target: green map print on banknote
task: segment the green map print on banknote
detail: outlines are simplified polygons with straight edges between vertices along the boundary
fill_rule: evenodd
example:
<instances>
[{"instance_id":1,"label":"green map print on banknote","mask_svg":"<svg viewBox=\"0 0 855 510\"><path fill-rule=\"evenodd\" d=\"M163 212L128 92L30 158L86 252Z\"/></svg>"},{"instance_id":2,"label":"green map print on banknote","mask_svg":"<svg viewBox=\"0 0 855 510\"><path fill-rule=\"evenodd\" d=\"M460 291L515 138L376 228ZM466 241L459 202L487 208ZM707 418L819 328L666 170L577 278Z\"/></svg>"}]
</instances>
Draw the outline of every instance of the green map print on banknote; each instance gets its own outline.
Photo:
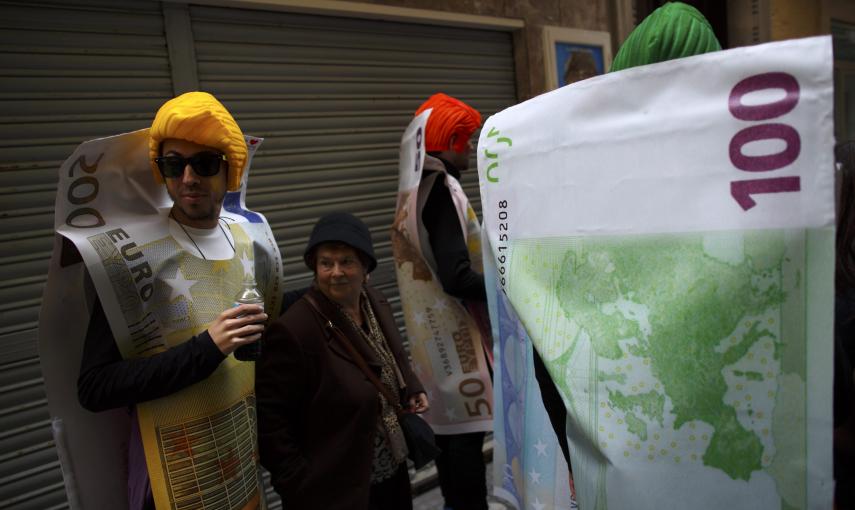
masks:
<instances>
[{"instance_id":1,"label":"green map print on banknote","mask_svg":"<svg viewBox=\"0 0 855 510\"><path fill-rule=\"evenodd\" d=\"M757 471L771 477L784 507L801 507L805 500L806 307L805 302L806 232L800 231L758 231L530 240L514 242L510 263L510 298L568 402L568 410L610 465L648 463L681 469L692 466L717 470L733 482L748 481ZM819 244L831 248L830 237ZM831 264L830 248L824 258Z\"/></svg>"}]
</instances>

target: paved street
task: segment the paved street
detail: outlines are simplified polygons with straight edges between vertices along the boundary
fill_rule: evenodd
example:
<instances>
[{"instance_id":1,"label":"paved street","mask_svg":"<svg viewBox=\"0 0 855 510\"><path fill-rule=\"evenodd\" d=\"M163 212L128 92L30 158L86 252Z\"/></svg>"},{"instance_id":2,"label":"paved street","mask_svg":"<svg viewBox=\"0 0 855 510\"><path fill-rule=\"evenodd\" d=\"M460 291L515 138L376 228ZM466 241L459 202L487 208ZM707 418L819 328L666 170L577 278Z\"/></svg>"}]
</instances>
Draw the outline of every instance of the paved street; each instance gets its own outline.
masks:
<instances>
[{"instance_id":1,"label":"paved street","mask_svg":"<svg viewBox=\"0 0 855 510\"><path fill-rule=\"evenodd\" d=\"M443 499L438 486L416 497L413 504L414 510L442 510ZM511 507L496 499L489 495L489 510L511 510ZM487 464L487 480L488 494L492 494L492 464Z\"/></svg>"}]
</instances>

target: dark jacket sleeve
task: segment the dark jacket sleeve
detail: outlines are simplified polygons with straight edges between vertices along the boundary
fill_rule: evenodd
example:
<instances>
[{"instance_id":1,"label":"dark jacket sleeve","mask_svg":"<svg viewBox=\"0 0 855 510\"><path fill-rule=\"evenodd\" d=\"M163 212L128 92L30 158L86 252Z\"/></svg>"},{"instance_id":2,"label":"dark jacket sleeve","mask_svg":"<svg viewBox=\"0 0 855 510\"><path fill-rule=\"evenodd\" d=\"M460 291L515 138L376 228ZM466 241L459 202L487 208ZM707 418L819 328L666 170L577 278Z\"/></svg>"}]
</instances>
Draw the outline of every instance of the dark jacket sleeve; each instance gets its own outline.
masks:
<instances>
[{"instance_id":1,"label":"dark jacket sleeve","mask_svg":"<svg viewBox=\"0 0 855 510\"><path fill-rule=\"evenodd\" d=\"M315 357L306 353L288 330L281 318L268 326L263 339L263 356L256 365L256 385L260 462L271 474L271 481L276 491L287 501L299 499L298 490L308 471L308 463L301 451L300 442L303 435L301 413L308 400L308 388L312 387L310 377L321 369Z\"/></svg>"},{"instance_id":2,"label":"dark jacket sleeve","mask_svg":"<svg viewBox=\"0 0 855 510\"><path fill-rule=\"evenodd\" d=\"M435 180L422 211L422 222L427 232L437 266L437 272L444 291L449 294L460 299L486 302L486 295L483 275L472 269L468 250L451 194L442 177L438 176Z\"/></svg>"},{"instance_id":3,"label":"dark jacket sleeve","mask_svg":"<svg viewBox=\"0 0 855 510\"><path fill-rule=\"evenodd\" d=\"M834 423L836 427L846 424L851 419L850 415L855 409L855 386L853 382L853 368L855 368L855 291L851 290L835 295L834 359L835 365L833 391L834 395L833 404L833 411Z\"/></svg>"},{"instance_id":4,"label":"dark jacket sleeve","mask_svg":"<svg viewBox=\"0 0 855 510\"><path fill-rule=\"evenodd\" d=\"M169 395L208 377L225 358L206 331L181 344L149 357L132 359L123 359L117 346L100 301L96 298L88 327L77 385L79 401L84 408L94 412L131 405Z\"/></svg>"},{"instance_id":5,"label":"dark jacket sleeve","mask_svg":"<svg viewBox=\"0 0 855 510\"><path fill-rule=\"evenodd\" d=\"M394 339L388 339L390 347L401 371L402 375L407 386L404 397L406 399L417 394L425 392L423 385L414 372L407 355L404 349L399 335Z\"/></svg>"}]
</instances>

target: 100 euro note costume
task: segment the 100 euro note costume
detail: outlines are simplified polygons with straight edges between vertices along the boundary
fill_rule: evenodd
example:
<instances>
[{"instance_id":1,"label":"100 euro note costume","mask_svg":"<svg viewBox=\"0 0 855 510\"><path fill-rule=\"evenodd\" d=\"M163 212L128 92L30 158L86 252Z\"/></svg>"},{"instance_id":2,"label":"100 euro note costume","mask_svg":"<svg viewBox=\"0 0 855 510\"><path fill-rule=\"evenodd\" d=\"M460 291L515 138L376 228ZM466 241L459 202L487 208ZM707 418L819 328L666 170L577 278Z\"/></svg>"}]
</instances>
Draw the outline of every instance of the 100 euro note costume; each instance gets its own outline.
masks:
<instances>
[{"instance_id":1,"label":"100 euro note costume","mask_svg":"<svg viewBox=\"0 0 855 510\"><path fill-rule=\"evenodd\" d=\"M127 508L127 447L129 428L127 409L93 413L83 410L77 401L76 386L84 341L95 295L99 298L123 359L144 357L163 351L204 331L219 313L233 305L245 274L254 273L269 313L280 308L282 267L279 251L264 217L245 208L244 201L249 164L261 140L247 136L248 158L240 190L227 193L221 215L234 239L235 255L229 260L204 260L183 249L170 234L168 216L172 204L164 185L154 182L149 158L148 129L83 143L61 167L55 214L56 239L40 318L39 347L55 438L72 508ZM166 397L135 405L155 503L158 508L197 508L217 502L230 509L259 508L264 504L258 476L253 364L228 356L208 378ZM63 243L73 242L84 262L65 266L60 259Z\"/></svg>"},{"instance_id":2,"label":"100 euro note costume","mask_svg":"<svg viewBox=\"0 0 855 510\"><path fill-rule=\"evenodd\" d=\"M486 121L479 143L478 160L486 232L497 269L496 285L503 290L515 314L498 311L498 328L512 331L520 323L541 355L567 406L567 433L579 508L591 509L718 508L829 508L831 504L831 413L834 225L831 40L823 37L754 46L639 67L575 83L500 112Z\"/></svg>"},{"instance_id":3,"label":"100 euro note costume","mask_svg":"<svg viewBox=\"0 0 855 510\"><path fill-rule=\"evenodd\" d=\"M492 430L492 388L484 350L489 341L486 310L483 306L463 302L445 293L433 267L427 261L425 253L430 251L427 233L419 218L433 181L420 185L425 159L423 133L431 109L414 118L402 137L399 173L399 190L394 224L391 232L397 277L411 354L416 372L424 385L431 404L430 410L423 415L435 432L441 434L454 434ZM480 224L457 180L446 173L444 168L437 168L436 178L444 178L452 197L468 247L473 270L481 272Z\"/></svg>"}]
</instances>

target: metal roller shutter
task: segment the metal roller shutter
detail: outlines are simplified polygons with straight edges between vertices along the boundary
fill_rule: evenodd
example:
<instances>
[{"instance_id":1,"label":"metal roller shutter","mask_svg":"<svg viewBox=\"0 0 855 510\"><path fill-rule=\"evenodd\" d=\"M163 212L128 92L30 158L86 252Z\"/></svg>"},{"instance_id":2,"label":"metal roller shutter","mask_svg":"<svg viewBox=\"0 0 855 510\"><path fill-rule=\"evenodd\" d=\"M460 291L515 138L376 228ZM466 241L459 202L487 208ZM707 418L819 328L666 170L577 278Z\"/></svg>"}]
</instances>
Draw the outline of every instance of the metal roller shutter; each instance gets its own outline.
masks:
<instances>
[{"instance_id":1,"label":"metal roller shutter","mask_svg":"<svg viewBox=\"0 0 855 510\"><path fill-rule=\"evenodd\" d=\"M38 314L52 246L54 202L58 167L81 141L146 127L159 105L173 93L160 4L149 2L92 0L85 2L0 2L0 172L0 243L4 247L0 256L0 509L29 509L68 508L51 432L35 343Z\"/></svg>"},{"instance_id":2,"label":"metal roller shutter","mask_svg":"<svg viewBox=\"0 0 855 510\"><path fill-rule=\"evenodd\" d=\"M349 211L361 217L371 228L379 263L371 282L382 289L400 311L389 237L397 191L399 137L422 101L439 90L459 98L479 109L484 118L516 102L511 34L502 32L309 15L190 6L200 87L217 95L235 115L243 130L266 139L254 160L247 201L250 207L267 215L282 251L288 288L307 286L311 278L301 258L312 225L320 215L337 210ZM477 211L481 209L474 161L472 170L463 173L463 184Z\"/></svg>"}]
</instances>

